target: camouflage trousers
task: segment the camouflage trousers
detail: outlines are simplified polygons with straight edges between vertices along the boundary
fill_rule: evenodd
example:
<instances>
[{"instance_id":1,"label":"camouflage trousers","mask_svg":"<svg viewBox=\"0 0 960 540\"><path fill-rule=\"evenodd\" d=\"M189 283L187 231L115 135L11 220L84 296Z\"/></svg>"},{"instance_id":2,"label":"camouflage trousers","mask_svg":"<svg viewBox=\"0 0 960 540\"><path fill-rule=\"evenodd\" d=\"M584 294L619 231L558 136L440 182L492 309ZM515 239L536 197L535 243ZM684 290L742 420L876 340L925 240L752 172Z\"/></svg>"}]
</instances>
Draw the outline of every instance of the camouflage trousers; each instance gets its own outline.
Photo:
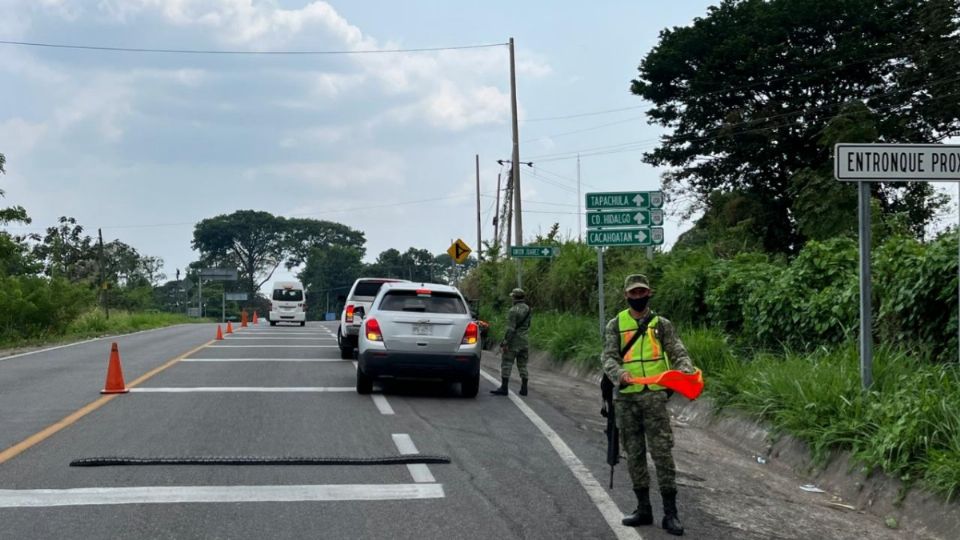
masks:
<instances>
[{"instance_id":1,"label":"camouflage trousers","mask_svg":"<svg viewBox=\"0 0 960 540\"><path fill-rule=\"evenodd\" d=\"M648 450L655 465L658 485L661 491L676 491L675 466L672 454L674 439L670 424L670 417L666 405L668 397L665 391L645 391L641 394L615 400L616 419L618 425L630 475L634 489L650 487L650 476L648 472L646 454Z\"/></svg>"},{"instance_id":2,"label":"camouflage trousers","mask_svg":"<svg viewBox=\"0 0 960 540\"><path fill-rule=\"evenodd\" d=\"M510 377L514 362L516 362L518 371L522 379L528 378L528 372L527 368L528 358L528 348L522 348L518 350L508 349L501 357L501 377L506 379Z\"/></svg>"}]
</instances>

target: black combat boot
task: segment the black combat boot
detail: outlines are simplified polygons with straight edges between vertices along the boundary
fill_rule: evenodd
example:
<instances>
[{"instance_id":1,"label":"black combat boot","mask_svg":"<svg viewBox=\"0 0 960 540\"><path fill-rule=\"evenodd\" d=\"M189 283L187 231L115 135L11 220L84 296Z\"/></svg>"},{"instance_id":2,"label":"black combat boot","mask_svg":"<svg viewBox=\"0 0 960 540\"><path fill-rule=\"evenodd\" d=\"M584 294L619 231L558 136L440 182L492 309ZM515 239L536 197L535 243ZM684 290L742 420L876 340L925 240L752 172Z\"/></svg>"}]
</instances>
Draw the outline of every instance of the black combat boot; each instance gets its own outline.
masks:
<instances>
[{"instance_id":1,"label":"black combat boot","mask_svg":"<svg viewBox=\"0 0 960 540\"><path fill-rule=\"evenodd\" d=\"M649 487L634 489L638 502L637 509L631 514L622 519L622 524L626 526L652 525L653 521L652 509L649 497Z\"/></svg>"},{"instance_id":2,"label":"black combat boot","mask_svg":"<svg viewBox=\"0 0 960 540\"><path fill-rule=\"evenodd\" d=\"M500 395L504 396L508 395L508 389L509 379L509 377L502 378L502 385L497 389L489 391L492 395Z\"/></svg>"},{"instance_id":3,"label":"black combat boot","mask_svg":"<svg viewBox=\"0 0 960 540\"><path fill-rule=\"evenodd\" d=\"M677 491L661 491L663 501L664 513L664 517L662 521L662 528L670 534L680 536L684 534L684 529L678 517L678 512L676 504Z\"/></svg>"},{"instance_id":4,"label":"black combat boot","mask_svg":"<svg viewBox=\"0 0 960 540\"><path fill-rule=\"evenodd\" d=\"M522 378L521 381L521 387L519 391L519 395L524 396L528 395L528 379L526 378Z\"/></svg>"}]
</instances>

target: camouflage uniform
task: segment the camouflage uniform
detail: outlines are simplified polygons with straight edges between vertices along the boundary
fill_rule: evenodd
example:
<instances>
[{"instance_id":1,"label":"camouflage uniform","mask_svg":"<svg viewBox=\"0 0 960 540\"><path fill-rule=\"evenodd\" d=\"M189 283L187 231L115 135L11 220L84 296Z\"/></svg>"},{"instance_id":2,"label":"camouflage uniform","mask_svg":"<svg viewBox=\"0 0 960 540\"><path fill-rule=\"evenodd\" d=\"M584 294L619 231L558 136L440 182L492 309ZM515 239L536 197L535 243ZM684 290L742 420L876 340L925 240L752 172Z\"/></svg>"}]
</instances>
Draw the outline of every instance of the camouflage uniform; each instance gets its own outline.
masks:
<instances>
[{"instance_id":1,"label":"camouflage uniform","mask_svg":"<svg viewBox=\"0 0 960 540\"><path fill-rule=\"evenodd\" d=\"M648 448L656 468L658 484L661 491L676 491L675 468L672 456L673 438L669 413L666 406L668 397L667 391L645 391L637 393L617 393L615 399L616 416L627 460L629 473L635 489L649 487L650 478L647 470L646 453ZM694 370L692 362L672 323L660 315L656 333L671 364L671 368L689 372ZM603 370L612 381L619 381L622 374L626 372L622 365L619 323L616 317L606 323L605 342L602 358Z\"/></svg>"},{"instance_id":2,"label":"camouflage uniform","mask_svg":"<svg viewBox=\"0 0 960 540\"><path fill-rule=\"evenodd\" d=\"M501 357L501 378L509 378L515 361L516 361L518 371L522 379L528 379L527 363L528 359L528 334L532 318L531 309L522 298L515 298L515 302L507 314L507 325L502 346L506 348Z\"/></svg>"}]
</instances>

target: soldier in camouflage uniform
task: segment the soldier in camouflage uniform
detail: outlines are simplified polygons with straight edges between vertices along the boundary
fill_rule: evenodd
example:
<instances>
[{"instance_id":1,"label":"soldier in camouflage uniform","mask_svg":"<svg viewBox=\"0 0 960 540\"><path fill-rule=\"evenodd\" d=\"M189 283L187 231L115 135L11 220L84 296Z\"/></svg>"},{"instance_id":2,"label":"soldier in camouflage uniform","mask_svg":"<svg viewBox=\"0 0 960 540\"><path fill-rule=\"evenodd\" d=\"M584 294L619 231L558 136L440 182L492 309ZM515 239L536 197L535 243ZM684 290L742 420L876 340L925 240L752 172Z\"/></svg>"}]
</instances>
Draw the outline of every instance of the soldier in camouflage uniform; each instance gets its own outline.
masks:
<instances>
[{"instance_id":1,"label":"soldier in camouflage uniform","mask_svg":"<svg viewBox=\"0 0 960 540\"><path fill-rule=\"evenodd\" d=\"M691 374L695 369L673 325L668 320L653 313L648 306L652 291L646 277L639 274L627 276L623 292L630 309L622 311L606 325L602 362L605 375L619 387L615 399L615 409L633 488L638 500L637 510L622 520L623 525L633 526L653 524L653 518L649 495L650 478L647 468L646 455L648 448L656 468L657 480L663 500L664 512L662 527L670 534L683 535L683 528L679 519L676 503L675 467L672 455L673 439L669 413L666 406L669 394L666 388L658 385L630 385L628 379L646 376L653 376L672 368Z\"/></svg>"},{"instance_id":2,"label":"soldier in camouflage uniform","mask_svg":"<svg viewBox=\"0 0 960 540\"><path fill-rule=\"evenodd\" d=\"M515 360L521 379L521 387L519 393L522 397L528 394L528 373L527 369L528 353L528 333L531 321L531 309L525 301L525 294L522 289L514 288L511 293L513 304L507 315L507 326L504 338L501 344L501 372L502 386L490 392L495 395L507 395L510 375Z\"/></svg>"}]
</instances>

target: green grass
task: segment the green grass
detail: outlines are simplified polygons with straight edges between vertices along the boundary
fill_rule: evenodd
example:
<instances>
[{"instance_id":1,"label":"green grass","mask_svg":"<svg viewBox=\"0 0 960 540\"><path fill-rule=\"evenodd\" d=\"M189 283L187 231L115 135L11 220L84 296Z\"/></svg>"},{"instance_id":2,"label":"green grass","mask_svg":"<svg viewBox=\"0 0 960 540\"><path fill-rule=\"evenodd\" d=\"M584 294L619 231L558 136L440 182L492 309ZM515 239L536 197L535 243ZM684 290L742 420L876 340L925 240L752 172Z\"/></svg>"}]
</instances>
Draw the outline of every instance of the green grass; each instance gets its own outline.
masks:
<instances>
[{"instance_id":1,"label":"green grass","mask_svg":"<svg viewBox=\"0 0 960 540\"><path fill-rule=\"evenodd\" d=\"M200 319L188 317L182 314L175 314L163 312L134 312L112 311L108 320L101 310L93 310L85 313L69 324L66 331L61 334L45 334L27 339L12 339L0 340L0 348L9 348L44 345L64 342L110 334L121 334L185 323L210 322L206 319Z\"/></svg>"}]
</instances>

